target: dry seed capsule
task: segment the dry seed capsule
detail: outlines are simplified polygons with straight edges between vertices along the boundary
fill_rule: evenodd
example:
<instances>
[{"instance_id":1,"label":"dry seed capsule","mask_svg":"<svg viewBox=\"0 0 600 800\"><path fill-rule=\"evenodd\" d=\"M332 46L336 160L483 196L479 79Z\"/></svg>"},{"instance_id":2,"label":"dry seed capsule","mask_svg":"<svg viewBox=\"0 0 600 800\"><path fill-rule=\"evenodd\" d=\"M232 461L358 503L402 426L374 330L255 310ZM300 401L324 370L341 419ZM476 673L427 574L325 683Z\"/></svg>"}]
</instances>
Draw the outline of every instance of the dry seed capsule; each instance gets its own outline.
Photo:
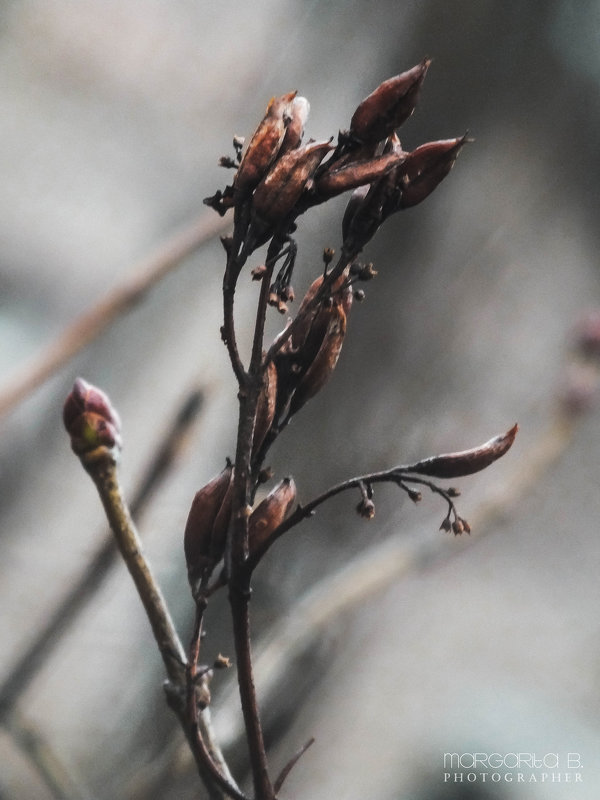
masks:
<instances>
[{"instance_id":1,"label":"dry seed capsule","mask_svg":"<svg viewBox=\"0 0 600 800\"><path fill-rule=\"evenodd\" d=\"M417 148L409 154L401 169L402 175L400 184L401 190L399 201L395 210L411 207L423 201L439 184L449 173L467 139L466 134L462 137L448 140L443 140L427 143Z\"/></svg>"},{"instance_id":2,"label":"dry seed capsule","mask_svg":"<svg viewBox=\"0 0 600 800\"><path fill-rule=\"evenodd\" d=\"M330 308L325 308L319 313L327 318L327 326L320 347L307 368L303 373L290 402L290 415L296 413L306 402L317 394L330 378L339 358L346 332L346 313L341 302L334 302Z\"/></svg>"},{"instance_id":3,"label":"dry seed capsule","mask_svg":"<svg viewBox=\"0 0 600 800\"><path fill-rule=\"evenodd\" d=\"M308 182L325 156L333 147L328 140L321 142L314 142L293 150L281 156L257 187L252 200L253 215L262 223L272 227L288 216L300 198Z\"/></svg>"},{"instance_id":4,"label":"dry seed capsule","mask_svg":"<svg viewBox=\"0 0 600 800\"><path fill-rule=\"evenodd\" d=\"M229 487L232 473L232 466L229 462L220 474L215 477L195 494L189 513L184 534L184 549L189 578L191 583L198 579L204 570L214 566L215 562L213 550L213 531L216 519L220 510Z\"/></svg>"},{"instance_id":5,"label":"dry seed capsule","mask_svg":"<svg viewBox=\"0 0 600 800\"><path fill-rule=\"evenodd\" d=\"M296 95L295 91L278 97L272 98L267 107L265 115L252 137L245 153L234 180L234 189L238 194L249 195L267 172L277 156L283 141L287 125L290 119L292 102Z\"/></svg>"},{"instance_id":6,"label":"dry seed capsule","mask_svg":"<svg viewBox=\"0 0 600 800\"><path fill-rule=\"evenodd\" d=\"M339 168L325 171L316 181L316 188L319 194L327 198L333 197L341 193L375 181L381 178L391 170L400 165L407 155L401 151L387 153L371 159L360 161L354 161Z\"/></svg>"},{"instance_id":7,"label":"dry seed capsule","mask_svg":"<svg viewBox=\"0 0 600 800\"><path fill-rule=\"evenodd\" d=\"M351 120L350 133L363 142L375 142L383 140L390 135L408 119L416 107L419 92L430 63L430 59L425 59L420 63L411 69L383 82L366 98L359 104Z\"/></svg>"},{"instance_id":8,"label":"dry seed capsule","mask_svg":"<svg viewBox=\"0 0 600 800\"><path fill-rule=\"evenodd\" d=\"M276 529L288 516L296 499L296 485L291 477L285 477L256 508L252 513L249 520L249 552L251 553L268 542L272 534Z\"/></svg>"}]
</instances>

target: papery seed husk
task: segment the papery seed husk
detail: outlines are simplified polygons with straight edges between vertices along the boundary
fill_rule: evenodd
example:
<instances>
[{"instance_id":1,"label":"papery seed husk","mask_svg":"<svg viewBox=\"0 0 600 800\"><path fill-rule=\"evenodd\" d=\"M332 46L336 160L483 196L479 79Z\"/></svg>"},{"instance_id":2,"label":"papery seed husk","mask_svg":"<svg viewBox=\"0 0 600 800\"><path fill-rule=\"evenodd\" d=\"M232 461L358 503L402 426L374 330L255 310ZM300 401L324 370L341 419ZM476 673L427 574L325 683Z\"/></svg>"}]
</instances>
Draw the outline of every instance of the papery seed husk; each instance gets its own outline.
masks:
<instances>
[{"instance_id":1,"label":"papery seed husk","mask_svg":"<svg viewBox=\"0 0 600 800\"><path fill-rule=\"evenodd\" d=\"M439 455L416 463L404 468L407 472L412 472L437 478L446 479L466 476L482 470L501 457L509 450L513 443L518 430L518 425L516 424L504 434L494 437L482 445L468 450Z\"/></svg>"},{"instance_id":2,"label":"papery seed husk","mask_svg":"<svg viewBox=\"0 0 600 800\"><path fill-rule=\"evenodd\" d=\"M232 472L232 464L228 464L223 470L196 493L192 502L185 528L184 537L184 549L188 573L195 576L213 561L212 555L212 541L214 524L230 484Z\"/></svg>"},{"instance_id":3,"label":"papery seed husk","mask_svg":"<svg viewBox=\"0 0 600 800\"><path fill-rule=\"evenodd\" d=\"M261 546L267 543L276 529L288 516L296 499L296 485L291 477L285 477L256 508L252 513L249 520L248 534L249 538L249 552L251 553Z\"/></svg>"},{"instance_id":4,"label":"papery seed husk","mask_svg":"<svg viewBox=\"0 0 600 800\"><path fill-rule=\"evenodd\" d=\"M233 185L237 194L247 195L254 189L265 175L277 156L283 141L287 125L290 119L292 102L296 95L295 91L271 99L267 107L265 115L252 137L236 174Z\"/></svg>"}]
</instances>

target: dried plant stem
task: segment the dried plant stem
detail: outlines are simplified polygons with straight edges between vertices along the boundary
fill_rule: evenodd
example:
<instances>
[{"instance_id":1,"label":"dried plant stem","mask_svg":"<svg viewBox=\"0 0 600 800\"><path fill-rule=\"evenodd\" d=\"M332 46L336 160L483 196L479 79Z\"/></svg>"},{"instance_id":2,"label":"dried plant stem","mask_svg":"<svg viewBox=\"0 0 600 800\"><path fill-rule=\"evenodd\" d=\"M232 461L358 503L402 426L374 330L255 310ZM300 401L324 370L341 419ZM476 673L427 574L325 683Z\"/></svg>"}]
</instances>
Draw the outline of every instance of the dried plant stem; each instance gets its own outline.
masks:
<instances>
[{"instance_id":1,"label":"dried plant stem","mask_svg":"<svg viewBox=\"0 0 600 800\"><path fill-rule=\"evenodd\" d=\"M63 332L36 356L17 371L0 391L0 416L10 411L92 341L118 317L140 302L148 291L167 274L204 243L225 230L230 223L207 212L168 239L134 268L131 275L113 289L102 299L65 328Z\"/></svg>"},{"instance_id":2,"label":"dried plant stem","mask_svg":"<svg viewBox=\"0 0 600 800\"><path fill-rule=\"evenodd\" d=\"M245 591L240 591L236 585L230 588L230 598L238 673L238 683L253 778L256 800L272 800L275 796L268 772L267 760L254 683L250 631L249 607L250 593L249 583Z\"/></svg>"}]
</instances>

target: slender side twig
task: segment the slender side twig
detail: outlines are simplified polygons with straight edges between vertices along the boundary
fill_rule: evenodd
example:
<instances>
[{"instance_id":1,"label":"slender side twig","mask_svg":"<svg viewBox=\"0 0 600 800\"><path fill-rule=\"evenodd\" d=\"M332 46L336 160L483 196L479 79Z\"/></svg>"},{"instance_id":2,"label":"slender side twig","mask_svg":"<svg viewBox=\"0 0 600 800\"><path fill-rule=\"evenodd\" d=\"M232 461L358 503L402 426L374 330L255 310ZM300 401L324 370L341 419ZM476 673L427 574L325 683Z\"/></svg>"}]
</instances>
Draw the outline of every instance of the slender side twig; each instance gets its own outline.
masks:
<instances>
[{"instance_id":1,"label":"slender side twig","mask_svg":"<svg viewBox=\"0 0 600 800\"><path fill-rule=\"evenodd\" d=\"M447 536L435 535L410 539L392 537L352 559L335 573L327 576L308 591L273 629L256 650L253 667L260 676L260 689L266 705L277 703L277 693L281 678L288 673L291 665L312 648L323 632L329 629L340 616L351 611L402 578L427 565L437 564L458 555ZM473 544L492 532L493 522L504 517L509 509L525 497L567 450L572 440L577 420L561 412L520 457L517 467L502 482L494 484L469 515L473 530L469 543ZM239 723L236 687L232 685L221 699L218 729L220 742L225 749L235 749L244 735Z\"/></svg>"},{"instance_id":2,"label":"slender side twig","mask_svg":"<svg viewBox=\"0 0 600 800\"><path fill-rule=\"evenodd\" d=\"M174 234L134 268L131 275L111 290L106 296L76 319L54 340L47 347L16 371L0 391L0 416L10 411L92 341L119 316L141 301L145 294L167 274L204 243L225 230L230 223L207 212L186 227Z\"/></svg>"},{"instance_id":3,"label":"slender side twig","mask_svg":"<svg viewBox=\"0 0 600 800\"><path fill-rule=\"evenodd\" d=\"M280 773L274 784L274 789L276 794L278 793L290 772L299 760L309 748L313 745L315 741L314 737L310 737L308 741L299 749L284 767Z\"/></svg>"},{"instance_id":4,"label":"slender side twig","mask_svg":"<svg viewBox=\"0 0 600 800\"><path fill-rule=\"evenodd\" d=\"M80 613L102 584L111 567L116 563L118 553L113 536L109 531L77 581L69 590L51 614L42 628L16 661L0 688L0 724L47 660L49 653L57 644L61 636ZM130 504L130 512L133 520L137 520L143 511L150 497L154 494L178 455L192 424L196 419L201 408L203 395L201 389L195 389L187 395L146 470Z\"/></svg>"}]
</instances>

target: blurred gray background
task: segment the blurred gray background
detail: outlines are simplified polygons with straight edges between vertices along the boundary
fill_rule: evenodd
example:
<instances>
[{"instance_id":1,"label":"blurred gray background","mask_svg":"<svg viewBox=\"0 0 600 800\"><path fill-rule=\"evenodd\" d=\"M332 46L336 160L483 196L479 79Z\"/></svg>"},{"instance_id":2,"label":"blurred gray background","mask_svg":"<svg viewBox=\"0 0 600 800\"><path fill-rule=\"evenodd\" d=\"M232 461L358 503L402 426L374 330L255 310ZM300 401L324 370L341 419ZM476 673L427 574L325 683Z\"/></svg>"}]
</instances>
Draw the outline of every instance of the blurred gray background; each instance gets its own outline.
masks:
<instances>
[{"instance_id":1,"label":"blurred gray background","mask_svg":"<svg viewBox=\"0 0 600 800\"><path fill-rule=\"evenodd\" d=\"M0 245L0 368L4 382L77 316L130 274L136 262L203 210L202 200L232 177L216 166L235 134L250 136L270 96L298 88L312 103L307 134L320 139L347 127L354 108L380 81L430 56L433 60L417 111L401 132L404 148L469 132L477 141L464 149L451 175L427 202L390 220L365 254L380 270L362 305L354 305L341 361L331 382L282 435L270 459L277 474L294 474L302 500L351 475L479 443L519 421L522 430L510 455L482 475L461 481L460 512L480 521L481 538L453 538L436 531L445 510L428 494L418 508L389 486L377 490L377 517L368 524L354 514L355 496L339 498L274 548L258 572L254 607L256 646L298 623L306 591L322 587L346 564L395 542L442 542L442 558L415 561L404 574L330 616L290 661L279 647L281 681L264 709L274 773L311 734L317 741L288 778L281 797L398 800L596 799L600 785L600 693L598 412L584 416L558 459L529 464L555 418L573 326L585 310L600 304L598 202L600 175L600 4L597 0L342 2L150 0L0 2ZM139 523L146 547L186 642L193 616L180 541L191 498L234 451L235 385L219 335L223 249L215 239L181 264L144 300L1 421L0 681L4 681L105 536L100 504L91 483L70 451L60 420L62 402L77 374L105 388L122 415L124 428L123 483L132 493L178 406L192 386L203 389L203 410L183 452ZM0 798L194 798L203 796L161 689L163 670L124 566L118 563L48 655L0 728ZM562 772L568 752L582 756L581 783L535 783L445 782L444 752L558 753ZM301 294L318 272L323 246L339 247L343 198L309 213L299 226L296 294ZM213 715L242 781L246 762L226 706L228 675L215 679ZM223 597L210 608L205 658L231 651ZM23 730L51 752L70 789L52 793ZM255 287L247 281L238 296L240 338L249 336ZM481 505L504 485L512 487L494 520ZM268 331L276 334L283 320L274 312Z\"/></svg>"}]
</instances>

